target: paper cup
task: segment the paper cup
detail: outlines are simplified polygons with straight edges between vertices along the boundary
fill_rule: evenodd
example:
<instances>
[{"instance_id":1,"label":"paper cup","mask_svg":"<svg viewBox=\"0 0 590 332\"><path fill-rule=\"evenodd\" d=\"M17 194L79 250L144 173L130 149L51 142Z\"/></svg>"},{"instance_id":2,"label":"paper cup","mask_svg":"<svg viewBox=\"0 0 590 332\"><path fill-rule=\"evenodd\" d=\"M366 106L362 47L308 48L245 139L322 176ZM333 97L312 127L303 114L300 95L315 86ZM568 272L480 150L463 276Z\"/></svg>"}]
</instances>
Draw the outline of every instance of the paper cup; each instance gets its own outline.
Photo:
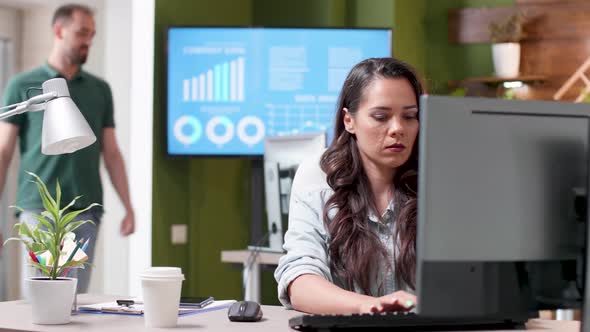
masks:
<instances>
[{"instance_id":1,"label":"paper cup","mask_svg":"<svg viewBox=\"0 0 590 332\"><path fill-rule=\"evenodd\" d=\"M144 305L144 318L146 327L175 327L177 323L182 282L184 278L180 268L172 267L153 267L145 270L140 276L142 287L142 293Z\"/></svg>"}]
</instances>

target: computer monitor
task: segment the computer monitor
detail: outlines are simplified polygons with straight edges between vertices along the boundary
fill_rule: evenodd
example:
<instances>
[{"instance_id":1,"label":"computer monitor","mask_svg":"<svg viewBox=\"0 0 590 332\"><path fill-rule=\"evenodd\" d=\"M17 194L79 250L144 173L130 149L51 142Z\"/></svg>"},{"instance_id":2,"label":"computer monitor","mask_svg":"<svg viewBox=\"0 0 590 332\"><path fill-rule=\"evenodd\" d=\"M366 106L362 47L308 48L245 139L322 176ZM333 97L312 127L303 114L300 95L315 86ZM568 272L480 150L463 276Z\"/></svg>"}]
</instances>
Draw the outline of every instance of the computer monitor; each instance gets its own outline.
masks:
<instances>
[{"instance_id":1,"label":"computer monitor","mask_svg":"<svg viewBox=\"0 0 590 332\"><path fill-rule=\"evenodd\" d=\"M531 313L542 309L581 308L584 286L588 282L586 245L587 202L589 163L590 105L556 102L503 100L483 98L464 98L433 96L421 96L417 244L417 277L418 313L430 316L485 317L526 321ZM576 197L583 197L583 208L574 208ZM588 318L588 305L584 309Z\"/></svg>"},{"instance_id":2,"label":"computer monitor","mask_svg":"<svg viewBox=\"0 0 590 332\"><path fill-rule=\"evenodd\" d=\"M299 134L280 136L270 136L265 138L264 149L264 175L267 218L268 222L269 244L268 250L282 252L283 239L288 212L291 186L297 168L301 162L311 155L319 155L326 147L326 136L325 132L316 132L318 133Z\"/></svg>"}]
</instances>

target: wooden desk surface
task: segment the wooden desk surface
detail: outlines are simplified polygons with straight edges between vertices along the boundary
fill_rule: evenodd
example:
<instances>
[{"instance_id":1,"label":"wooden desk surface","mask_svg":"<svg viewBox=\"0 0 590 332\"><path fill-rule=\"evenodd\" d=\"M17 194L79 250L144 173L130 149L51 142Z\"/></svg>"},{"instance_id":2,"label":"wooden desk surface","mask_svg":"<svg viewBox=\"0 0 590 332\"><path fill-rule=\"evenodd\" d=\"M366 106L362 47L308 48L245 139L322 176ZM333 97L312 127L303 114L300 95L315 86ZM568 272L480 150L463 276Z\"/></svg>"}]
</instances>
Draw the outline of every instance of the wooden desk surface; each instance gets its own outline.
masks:
<instances>
[{"instance_id":1,"label":"wooden desk surface","mask_svg":"<svg viewBox=\"0 0 590 332\"><path fill-rule=\"evenodd\" d=\"M72 323L65 325L35 325L31 323L31 310L30 305L21 301L13 301L9 302L0 302L0 331L82 331L86 332L99 331L155 331L144 327L144 317L104 314L79 314L72 316ZM243 331L247 332L276 331L294 332L288 327L288 319L301 313L276 306L262 306L264 316L262 321L254 323L242 323L230 322L227 317L227 311L223 309L216 311L179 317L177 329L156 329L159 330L178 330L193 329L199 331ZM542 332L556 331L565 332L579 332L581 323L574 321L531 320L528 324L528 330ZM113 301L119 297L114 296L81 294L78 298L78 304L87 304Z\"/></svg>"}]
</instances>

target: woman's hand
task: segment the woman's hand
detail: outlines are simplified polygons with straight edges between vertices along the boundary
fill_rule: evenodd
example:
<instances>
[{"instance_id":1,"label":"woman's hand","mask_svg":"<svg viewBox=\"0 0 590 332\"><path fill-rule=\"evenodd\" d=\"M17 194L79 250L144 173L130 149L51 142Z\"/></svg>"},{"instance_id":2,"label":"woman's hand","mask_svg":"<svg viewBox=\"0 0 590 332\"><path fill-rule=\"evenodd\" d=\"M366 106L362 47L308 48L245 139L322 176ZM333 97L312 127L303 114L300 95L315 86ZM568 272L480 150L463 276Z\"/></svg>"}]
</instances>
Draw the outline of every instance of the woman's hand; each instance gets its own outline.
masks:
<instances>
[{"instance_id":1,"label":"woman's hand","mask_svg":"<svg viewBox=\"0 0 590 332\"><path fill-rule=\"evenodd\" d=\"M403 291L398 291L391 294L379 297L374 297L369 300L360 304L359 309L359 313L383 312L394 311L408 311L415 307L416 303L417 303L416 296L407 292Z\"/></svg>"}]
</instances>

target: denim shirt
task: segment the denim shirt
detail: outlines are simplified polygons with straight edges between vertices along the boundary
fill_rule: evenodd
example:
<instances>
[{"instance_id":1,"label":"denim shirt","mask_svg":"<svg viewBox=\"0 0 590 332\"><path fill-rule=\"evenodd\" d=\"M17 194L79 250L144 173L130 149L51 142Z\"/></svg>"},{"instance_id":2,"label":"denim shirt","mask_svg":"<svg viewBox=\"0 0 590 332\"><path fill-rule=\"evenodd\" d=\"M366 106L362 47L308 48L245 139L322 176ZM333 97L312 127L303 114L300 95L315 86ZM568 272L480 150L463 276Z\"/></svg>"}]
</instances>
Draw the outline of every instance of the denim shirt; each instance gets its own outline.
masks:
<instances>
[{"instance_id":1,"label":"denim shirt","mask_svg":"<svg viewBox=\"0 0 590 332\"><path fill-rule=\"evenodd\" d=\"M292 308L287 289L291 282L299 276L305 274L314 274L322 277L343 289L347 289L346 283L330 272L330 259L328 253L329 235L323 221L323 209L327 201L333 193L326 180L326 175L319 166L320 156L316 156L301 164L296 173L291 190L288 230L285 235L284 248L286 254L282 256L274 275L278 285L278 296L281 303L288 308ZM383 246L387 249L390 262L383 262L376 273L377 277L371 288L371 293L366 295L379 296L389 294L401 288L396 285L393 267L393 250L392 237L394 233L393 210L393 202L390 202L380 221L373 212L368 214L367 219L371 229L379 238ZM335 208L328 212L328 219L333 218L336 212ZM354 291L358 293L363 293L356 285Z\"/></svg>"}]
</instances>

